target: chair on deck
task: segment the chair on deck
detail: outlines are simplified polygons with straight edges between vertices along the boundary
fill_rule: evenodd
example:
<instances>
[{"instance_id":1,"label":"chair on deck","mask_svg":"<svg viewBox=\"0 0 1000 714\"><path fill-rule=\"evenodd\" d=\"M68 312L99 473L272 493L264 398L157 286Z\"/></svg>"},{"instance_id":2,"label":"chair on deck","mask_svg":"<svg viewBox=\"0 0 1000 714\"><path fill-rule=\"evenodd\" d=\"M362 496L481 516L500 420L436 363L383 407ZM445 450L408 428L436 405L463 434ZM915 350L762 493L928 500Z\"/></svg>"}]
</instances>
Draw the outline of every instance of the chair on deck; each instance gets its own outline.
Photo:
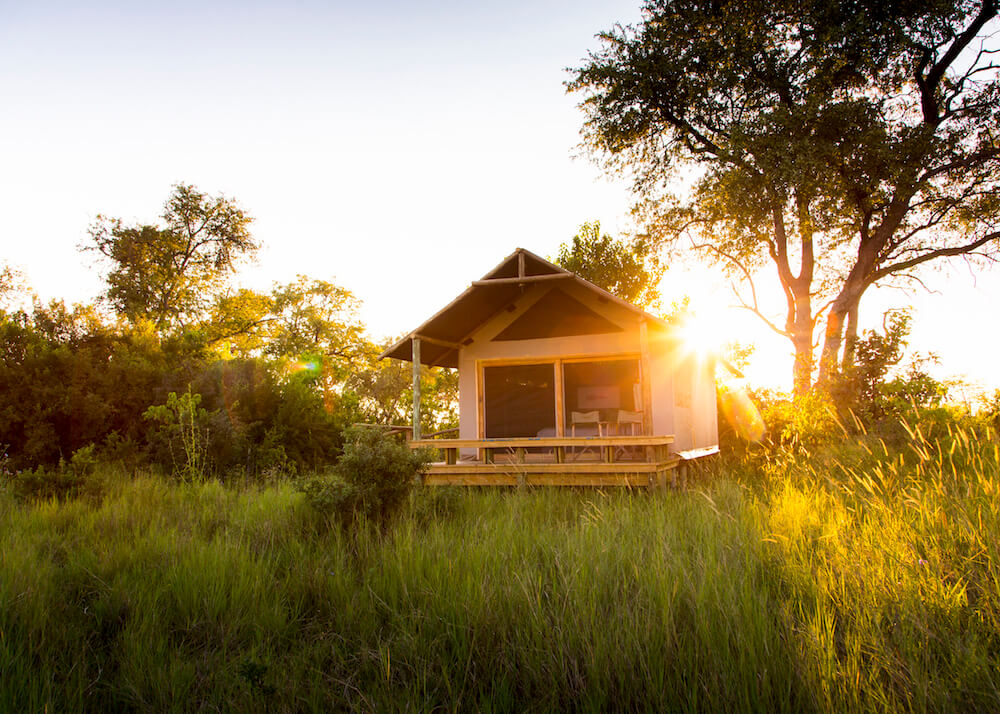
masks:
<instances>
[{"instance_id":1,"label":"chair on deck","mask_svg":"<svg viewBox=\"0 0 1000 714\"><path fill-rule=\"evenodd\" d=\"M576 411L571 411L571 436L577 437L577 427L580 426L590 425L595 426L596 436L604 436L604 428L605 424L600 420L600 414L599 410L582 412Z\"/></svg>"},{"instance_id":2,"label":"chair on deck","mask_svg":"<svg viewBox=\"0 0 1000 714\"><path fill-rule=\"evenodd\" d=\"M628 435L635 436L643 434L643 421L642 412L634 411L618 410L617 414L616 429L616 435ZM623 456L627 456L635 455L635 447L618 446L615 453Z\"/></svg>"},{"instance_id":3,"label":"chair on deck","mask_svg":"<svg viewBox=\"0 0 1000 714\"><path fill-rule=\"evenodd\" d=\"M596 432L596 436L601 437L607 435L604 433L606 424L600 420L600 411L597 410L583 412L575 411L570 412L571 432L571 437L577 437L577 427L591 426L595 427ZM578 454L583 454L595 447L585 447Z\"/></svg>"},{"instance_id":4,"label":"chair on deck","mask_svg":"<svg viewBox=\"0 0 1000 714\"><path fill-rule=\"evenodd\" d=\"M622 435L628 434L633 436L642 434L643 428L642 412L634 411L618 410L617 415L617 434Z\"/></svg>"}]
</instances>

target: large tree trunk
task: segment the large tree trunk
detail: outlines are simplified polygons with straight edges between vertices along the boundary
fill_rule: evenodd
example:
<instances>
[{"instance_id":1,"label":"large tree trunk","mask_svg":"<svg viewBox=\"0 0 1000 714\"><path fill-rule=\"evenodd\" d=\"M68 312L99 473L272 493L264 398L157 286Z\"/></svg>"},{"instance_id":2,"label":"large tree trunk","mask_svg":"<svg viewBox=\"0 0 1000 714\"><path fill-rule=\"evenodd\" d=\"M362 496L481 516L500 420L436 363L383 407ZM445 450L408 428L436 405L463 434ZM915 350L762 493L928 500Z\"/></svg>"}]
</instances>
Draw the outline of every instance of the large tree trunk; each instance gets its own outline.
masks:
<instances>
[{"instance_id":1,"label":"large tree trunk","mask_svg":"<svg viewBox=\"0 0 1000 714\"><path fill-rule=\"evenodd\" d=\"M815 321L812 311L812 281L814 273L813 225L809 210L809 197L797 194L794 198L798 214L798 225L801 243L801 255L798 275L794 275L789 264L788 241L781 203L773 208L774 250L772 254L785 295L787 309L784 333L793 344L795 356L793 368L793 394L801 397L811 389L814 364L813 335Z\"/></svg>"},{"instance_id":2,"label":"large tree trunk","mask_svg":"<svg viewBox=\"0 0 1000 714\"><path fill-rule=\"evenodd\" d=\"M854 366L858 334L858 320L860 296L849 310L844 345L844 350L841 365L841 370L848 370Z\"/></svg>"},{"instance_id":3,"label":"large tree trunk","mask_svg":"<svg viewBox=\"0 0 1000 714\"><path fill-rule=\"evenodd\" d=\"M821 353L817 386L822 389L828 389L834 377L844 367L850 366L853 362L857 331L858 307L861 293L849 289L849 282L835 300L827 317L823 345ZM841 347L845 349L842 357ZM845 330L847 346L845 346Z\"/></svg>"},{"instance_id":4,"label":"large tree trunk","mask_svg":"<svg viewBox=\"0 0 1000 714\"><path fill-rule=\"evenodd\" d=\"M817 386L824 388L829 385L838 367L847 311L845 307L838 305L839 298L831 308L827 316L822 350L820 358L819 371Z\"/></svg>"},{"instance_id":5,"label":"large tree trunk","mask_svg":"<svg viewBox=\"0 0 1000 714\"><path fill-rule=\"evenodd\" d=\"M812 385L812 374L814 366L814 357L812 339L812 323L810 319L808 329L796 329L791 339L795 354L793 368L793 387L795 396L801 396L808 392Z\"/></svg>"},{"instance_id":6,"label":"large tree trunk","mask_svg":"<svg viewBox=\"0 0 1000 714\"><path fill-rule=\"evenodd\" d=\"M853 363L857 332L858 311L860 299L869 285L869 277L875 265L879 247L885 240L870 240L861 241L855 264L847 277L841 290L834 301L827 317L823 345L821 353L817 386L821 389L828 389L833 378L843 366L849 366ZM847 344L841 357L841 350L844 346L845 328L847 332Z\"/></svg>"},{"instance_id":7,"label":"large tree trunk","mask_svg":"<svg viewBox=\"0 0 1000 714\"><path fill-rule=\"evenodd\" d=\"M795 352L795 360L793 368L793 386L795 396L802 396L811 389L814 363L813 333L816 323L812 310L812 283L814 272L813 232L814 228L810 210L810 197L797 192L795 196L801 244L801 254L799 276L790 281L788 288L794 297L794 310L789 310L789 322L787 326Z\"/></svg>"}]
</instances>

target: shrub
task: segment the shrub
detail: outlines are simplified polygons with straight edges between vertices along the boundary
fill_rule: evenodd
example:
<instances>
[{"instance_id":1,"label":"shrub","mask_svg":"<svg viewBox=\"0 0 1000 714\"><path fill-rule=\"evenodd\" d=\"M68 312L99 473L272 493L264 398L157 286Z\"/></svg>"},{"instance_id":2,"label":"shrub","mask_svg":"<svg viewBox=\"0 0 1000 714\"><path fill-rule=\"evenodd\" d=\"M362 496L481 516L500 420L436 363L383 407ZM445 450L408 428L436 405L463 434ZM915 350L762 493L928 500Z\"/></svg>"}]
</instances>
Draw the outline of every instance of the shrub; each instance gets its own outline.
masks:
<instances>
[{"instance_id":1,"label":"shrub","mask_svg":"<svg viewBox=\"0 0 1000 714\"><path fill-rule=\"evenodd\" d=\"M199 481L205 478L206 463L208 454L207 444L208 438L208 412L200 406L201 394L193 393L190 388L179 396L174 392L169 393L166 404L150 406L143 414L143 418L161 424L153 435L165 448L173 467L174 474L184 481Z\"/></svg>"},{"instance_id":2,"label":"shrub","mask_svg":"<svg viewBox=\"0 0 1000 714\"><path fill-rule=\"evenodd\" d=\"M765 443L772 448L781 448L795 451L801 448L808 449L831 440L835 436L843 433L837 418L834 406L821 392L812 391L793 399L772 395L761 399L763 418L767 428Z\"/></svg>"},{"instance_id":3,"label":"shrub","mask_svg":"<svg viewBox=\"0 0 1000 714\"><path fill-rule=\"evenodd\" d=\"M982 403L980 413L980 418L996 432L1000 435L1000 389L996 389L991 396L987 396L982 397Z\"/></svg>"},{"instance_id":4,"label":"shrub","mask_svg":"<svg viewBox=\"0 0 1000 714\"><path fill-rule=\"evenodd\" d=\"M95 446L89 445L75 451L68 462L61 459L57 467L40 466L35 469L26 469L6 476L11 491L19 500L48 500L52 499L65 500L82 496L100 499L104 488L95 473L97 462L94 454Z\"/></svg>"},{"instance_id":5,"label":"shrub","mask_svg":"<svg viewBox=\"0 0 1000 714\"><path fill-rule=\"evenodd\" d=\"M899 366L907 345L912 321L908 310L889 310L883 317L883 333L868 329L856 342L853 363L849 368L835 375L828 386L830 395L840 412L842 419L848 423L856 421L865 429L886 421L894 423L905 414L918 410L932 409L940 406L947 393L947 386L927 373L927 366L937 361L933 355L922 357L916 354L905 369Z\"/></svg>"},{"instance_id":6,"label":"shrub","mask_svg":"<svg viewBox=\"0 0 1000 714\"><path fill-rule=\"evenodd\" d=\"M406 500L418 475L423 472L431 457L430 450L414 451L379 429L352 426L345 434L344 451L334 470L338 479L317 478L307 481L302 488L308 503L320 513L337 518L343 526L350 527L361 519L383 528L389 523Z\"/></svg>"}]
</instances>

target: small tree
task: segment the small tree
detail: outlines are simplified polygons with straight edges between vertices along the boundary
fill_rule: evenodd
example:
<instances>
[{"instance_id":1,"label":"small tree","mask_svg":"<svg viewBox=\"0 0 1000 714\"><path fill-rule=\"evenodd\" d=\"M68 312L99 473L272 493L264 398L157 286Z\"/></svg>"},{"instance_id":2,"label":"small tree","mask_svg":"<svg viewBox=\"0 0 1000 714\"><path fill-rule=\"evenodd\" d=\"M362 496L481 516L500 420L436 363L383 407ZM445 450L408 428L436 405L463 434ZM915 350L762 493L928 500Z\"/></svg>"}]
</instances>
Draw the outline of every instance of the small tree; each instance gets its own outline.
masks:
<instances>
[{"instance_id":1,"label":"small tree","mask_svg":"<svg viewBox=\"0 0 1000 714\"><path fill-rule=\"evenodd\" d=\"M208 440L206 423L208 416L207 411L200 407L201 395L192 392L190 388L179 396L174 392L169 393L166 404L150 406L143 414L144 419L161 423L160 434L170 452L170 457L174 464L174 472L182 481L193 482L204 480L208 458L207 447Z\"/></svg>"},{"instance_id":2,"label":"small tree","mask_svg":"<svg viewBox=\"0 0 1000 714\"><path fill-rule=\"evenodd\" d=\"M657 259L648 241L642 237L638 237L629 242L614 239L608 234L602 234L599 220L592 223L584 223L570 244L562 243L555 261L559 265L622 299L642 307L654 305L659 299L659 283L666 269Z\"/></svg>"},{"instance_id":3,"label":"small tree","mask_svg":"<svg viewBox=\"0 0 1000 714\"><path fill-rule=\"evenodd\" d=\"M909 310L890 310L883 315L883 331L868 330L857 340L853 365L837 374L829 388L838 408L842 411L849 410L867 426L890 417L895 417L912 408L928 408L938 406L946 394L946 387L927 372L924 366L928 358L914 358L903 372L898 371L891 379L890 374L901 361L908 342L911 320Z\"/></svg>"}]
</instances>

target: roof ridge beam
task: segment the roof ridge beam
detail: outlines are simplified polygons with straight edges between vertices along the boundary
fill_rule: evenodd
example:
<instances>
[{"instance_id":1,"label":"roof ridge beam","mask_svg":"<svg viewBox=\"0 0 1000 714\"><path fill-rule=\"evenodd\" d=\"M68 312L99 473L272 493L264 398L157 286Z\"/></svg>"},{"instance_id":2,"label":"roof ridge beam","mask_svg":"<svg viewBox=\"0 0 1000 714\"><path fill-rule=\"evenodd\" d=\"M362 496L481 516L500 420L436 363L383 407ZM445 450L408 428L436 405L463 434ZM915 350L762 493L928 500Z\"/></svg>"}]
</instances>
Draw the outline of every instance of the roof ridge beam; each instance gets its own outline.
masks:
<instances>
[{"instance_id":1,"label":"roof ridge beam","mask_svg":"<svg viewBox=\"0 0 1000 714\"><path fill-rule=\"evenodd\" d=\"M543 282L553 280L563 280L575 278L574 274L568 272L566 273L557 273L508 278L498 278L478 280L472 282L472 286L479 287L493 285L523 284L530 283Z\"/></svg>"}]
</instances>

